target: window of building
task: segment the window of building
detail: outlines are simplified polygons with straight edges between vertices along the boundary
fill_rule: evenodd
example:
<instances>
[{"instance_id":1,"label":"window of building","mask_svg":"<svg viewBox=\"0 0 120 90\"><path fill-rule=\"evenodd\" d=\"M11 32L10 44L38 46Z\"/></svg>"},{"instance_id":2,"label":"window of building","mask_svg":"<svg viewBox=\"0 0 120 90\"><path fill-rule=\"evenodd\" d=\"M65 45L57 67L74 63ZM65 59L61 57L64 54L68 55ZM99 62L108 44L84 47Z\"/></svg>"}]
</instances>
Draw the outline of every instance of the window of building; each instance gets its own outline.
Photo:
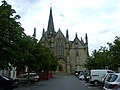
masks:
<instances>
[{"instance_id":1,"label":"window of building","mask_svg":"<svg viewBox=\"0 0 120 90\"><path fill-rule=\"evenodd\" d=\"M64 56L64 44L60 42L57 42L56 45L56 53L57 57L59 54L60 56Z\"/></svg>"}]
</instances>

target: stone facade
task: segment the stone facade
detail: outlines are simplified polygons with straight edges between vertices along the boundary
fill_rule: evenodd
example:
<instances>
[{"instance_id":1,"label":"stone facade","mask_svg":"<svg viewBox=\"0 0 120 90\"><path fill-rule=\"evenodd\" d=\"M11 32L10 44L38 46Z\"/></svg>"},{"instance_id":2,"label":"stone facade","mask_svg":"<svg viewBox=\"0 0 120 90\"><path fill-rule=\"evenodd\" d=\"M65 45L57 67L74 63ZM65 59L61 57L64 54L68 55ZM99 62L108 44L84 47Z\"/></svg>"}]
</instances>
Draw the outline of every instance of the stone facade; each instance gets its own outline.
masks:
<instances>
[{"instance_id":1,"label":"stone facade","mask_svg":"<svg viewBox=\"0 0 120 90\"><path fill-rule=\"evenodd\" d=\"M68 73L68 74L72 73L76 70L85 70L84 66L86 59L87 61L88 53L88 38L86 33L85 36L85 43L81 37L81 41L78 37L76 32L75 39L72 41L70 41L69 38L68 30L66 30L66 35L65 37L63 33L62 33L60 29L56 32L54 28L54 25L52 12L52 8L50 8L50 12L49 17L47 30L43 29L42 38L41 36L40 43L44 46L49 47L54 53L54 54L57 59L59 63L58 67L56 72L59 73Z\"/></svg>"}]
</instances>

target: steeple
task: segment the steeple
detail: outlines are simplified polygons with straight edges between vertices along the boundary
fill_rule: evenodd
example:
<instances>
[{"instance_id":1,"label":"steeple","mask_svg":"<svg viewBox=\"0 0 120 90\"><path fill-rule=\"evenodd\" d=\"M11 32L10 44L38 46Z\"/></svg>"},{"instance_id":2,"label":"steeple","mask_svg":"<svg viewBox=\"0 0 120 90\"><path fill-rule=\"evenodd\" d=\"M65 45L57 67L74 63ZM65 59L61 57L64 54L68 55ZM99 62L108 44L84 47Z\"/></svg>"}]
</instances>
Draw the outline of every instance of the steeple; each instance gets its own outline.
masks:
<instances>
[{"instance_id":1,"label":"steeple","mask_svg":"<svg viewBox=\"0 0 120 90\"><path fill-rule=\"evenodd\" d=\"M87 32L85 36L86 44L88 44L88 39Z\"/></svg>"},{"instance_id":2,"label":"steeple","mask_svg":"<svg viewBox=\"0 0 120 90\"><path fill-rule=\"evenodd\" d=\"M35 39L36 35L36 28L34 28L33 38L34 37Z\"/></svg>"},{"instance_id":3,"label":"steeple","mask_svg":"<svg viewBox=\"0 0 120 90\"><path fill-rule=\"evenodd\" d=\"M66 33L66 38L69 39L68 30L67 28Z\"/></svg>"},{"instance_id":4,"label":"steeple","mask_svg":"<svg viewBox=\"0 0 120 90\"><path fill-rule=\"evenodd\" d=\"M45 33L45 29L43 27L43 31L42 35L43 37Z\"/></svg>"},{"instance_id":5,"label":"steeple","mask_svg":"<svg viewBox=\"0 0 120 90\"><path fill-rule=\"evenodd\" d=\"M77 31L76 33L75 40L76 38L75 43L76 44L78 44L77 38L78 40Z\"/></svg>"},{"instance_id":6,"label":"steeple","mask_svg":"<svg viewBox=\"0 0 120 90\"><path fill-rule=\"evenodd\" d=\"M53 33L54 31L54 25L52 13L52 7L50 7L50 11L48 24L47 30L49 33Z\"/></svg>"},{"instance_id":7,"label":"steeple","mask_svg":"<svg viewBox=\"0 0 120 90\"><path fill-rule=\"evenodd\" d=\"M77 32L76 34L76 38L79 38L77 36Z\"/></svg>"}]
</instances>

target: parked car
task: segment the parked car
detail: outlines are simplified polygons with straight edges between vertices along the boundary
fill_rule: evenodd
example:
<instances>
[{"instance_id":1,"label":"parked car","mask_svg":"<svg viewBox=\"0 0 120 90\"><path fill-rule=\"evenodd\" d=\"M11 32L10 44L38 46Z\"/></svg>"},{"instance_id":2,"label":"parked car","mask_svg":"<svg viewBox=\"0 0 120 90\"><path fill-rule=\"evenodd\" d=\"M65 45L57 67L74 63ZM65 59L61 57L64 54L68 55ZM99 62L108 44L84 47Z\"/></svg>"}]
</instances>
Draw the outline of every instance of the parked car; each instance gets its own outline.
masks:
<instances>
[{"instance_id":1,"label":"parked car","mask_svg":"<svg viewBox=\"0 0 120 90\"><path fill-rule=\"evenodd\" d=\"M75 76L85 75L89 75L90 71L86 70L76 70L75 72Z\"/></svg>"},{"instance_id":2,"label":"parked car","mask_svg":"<svg viewBox=\"0 0 120 90\"><path fill-rule=\"evenodd\" d=\"M31 73L27 74L29 73L25 73L20 75L17 77L19 83L28 83L30 80L31 84L33 82L35 82L39 80L39 76L35 73Z\"/></svg>"},{"instance_id":3,"label":"parked car","mask_svg":"<svg viewBox=\"0 0 120 90\"><path fill-rule=\"evenodd\" d=\"M114 74L115 73L108 73L104 75L99 81L99 85L103 87L104 85L105 79Z\"/></svg>"},{"instance_id":4,"label":"parked car","mask_svg":"<svg viewBox=\"0 0 120 90\"><path fill-rule=\"evenodd\" d=\"M84 80L87 82L89 82L90 78L90 71L86 70L88 71L85 71L84 76Z\"/></svg>"},{"instance_id":5,"label":"parked car","mask_svg":"<svg viewBox=\"0 0 120 90\"><path fill-rule=\"evenodd\" d=\"M91 70L90 74L90 78L89 82L94 85L97 86L98 86L100 82L99 81L105 74L115 72L111 70L105 70L101 69L99 70Z\"/></svg>"},{"instance_id":6,"label":"parked car","mask_svg":"<svg viewBox=\"0 0 120 90\"><path fill-rule=\"evenodd\" d=\"M79 80L84 80L85 79L84 75L80 75L79 77L78 75Z\"/></svg>"},{"instance_id":7,"label":"parked car","mask_svg":"<svg viewBox=\"0 0 120 90\"><path fill-rule=\"evenodd\" d=\"M38 75L35 73L30 73L30 76L33 77L35 82L37 82L39 79L39 75Z\"/></svg>"},{"instance_id":8,"label":"parked car","mask_svg":"<svg viewBox=\"0 0 120 90\"><path fill-rule=\"evenodd\" d=\"M76 70L75 73L76 78L77 77L84 74L84 70Z\"/></svg>"},{"instance_id":9,"label":"parked car","mask_svg":"<svg viewBox=\"0 0 120 90\"><path fill-rule=\"evenodd\" d=\"M109 76L105 79L105 81L103 89L106 90L120 90L120 73L115 73L111 75L107 75Z\"/></svg>"},{"instance_id":10,"label":"parked car","mask_svg":"<svg viewBox=\"0 0 120 90\"><path fill-rule=\"evenodd\" d=\"M89 74L88 76L83 76L85 77L85 81L88 83L90 79L90 78Z\"/></svg>"},{"instance_id":11,"label":"parked car","mask_svg":"<svg viewBox=\"0 0 120 90\"><path fill-rule=\"evenodd\" d=\"M0 90L2 89L5 90L11 90L17 87L18 87L18 81L8 77L4 76L0 76Z\"/></svg>"}]
</instances>

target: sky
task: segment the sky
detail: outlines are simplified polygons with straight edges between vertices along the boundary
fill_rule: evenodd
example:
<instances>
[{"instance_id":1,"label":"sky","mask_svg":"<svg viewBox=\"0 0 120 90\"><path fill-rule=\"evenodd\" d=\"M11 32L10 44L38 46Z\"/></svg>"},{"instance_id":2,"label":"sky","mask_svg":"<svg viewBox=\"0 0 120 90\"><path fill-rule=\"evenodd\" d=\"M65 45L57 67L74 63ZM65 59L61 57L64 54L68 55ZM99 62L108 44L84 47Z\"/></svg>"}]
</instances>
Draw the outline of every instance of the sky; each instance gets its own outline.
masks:
<instances>
[{"instance_id":1,"label":"sky","mask_svg":"<svg viewBox=\"0 0 120 90\"><path fill-rule=\"evenodd\" d=\"M21 19L19 20L25 30L25 33L32 36L33 34L34 28L36 28L36 33L37 31L36 37L39 41L42 35L43 27L46 31L47 28L49 15L51 5L52 6L52 10L54 23L55 31L61 30L66 37L66 31L68 28L69 37L70 41L73 41L75 37L76 32L77 34L79 39L81 39L81 36L85 41L85 35L87 32L88 38L88 46L90 55L96 48L96 50L100 49L101 46L106 47L108 46L107 43L113 43L113 40L114 42L116 36L120 36L120 11L120 0L5 0L9 3L8 4L12 5L12 8L16 10L16 14L20 15L21 17Z\"/></svg>"}]
</instances>

